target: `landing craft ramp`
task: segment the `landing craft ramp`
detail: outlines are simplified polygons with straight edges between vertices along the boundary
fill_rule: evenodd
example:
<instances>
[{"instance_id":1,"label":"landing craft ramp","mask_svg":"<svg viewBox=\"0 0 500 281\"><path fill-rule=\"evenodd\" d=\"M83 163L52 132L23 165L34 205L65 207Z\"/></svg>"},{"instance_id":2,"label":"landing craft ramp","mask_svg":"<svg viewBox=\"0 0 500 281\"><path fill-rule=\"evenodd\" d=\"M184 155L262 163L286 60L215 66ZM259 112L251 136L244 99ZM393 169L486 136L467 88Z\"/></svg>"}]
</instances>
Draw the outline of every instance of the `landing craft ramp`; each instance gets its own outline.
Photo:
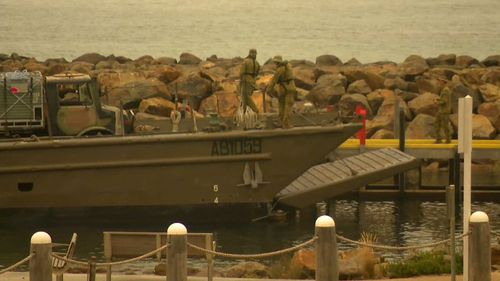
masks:
<instances>
[{"instance_id":1,"label":"landing craft ramp","mask_svg":"<svg viewBox=\"0 0 500 281\"><path fill-rule=\"evenodd\" d=\"M419 160L412 156L393 148L385 148L349 157L332 162L313 166L276 195L276 198L279 203L294 207L301 208L342 194L380 180L420 166Z\"/></svg>"}]
</instances>

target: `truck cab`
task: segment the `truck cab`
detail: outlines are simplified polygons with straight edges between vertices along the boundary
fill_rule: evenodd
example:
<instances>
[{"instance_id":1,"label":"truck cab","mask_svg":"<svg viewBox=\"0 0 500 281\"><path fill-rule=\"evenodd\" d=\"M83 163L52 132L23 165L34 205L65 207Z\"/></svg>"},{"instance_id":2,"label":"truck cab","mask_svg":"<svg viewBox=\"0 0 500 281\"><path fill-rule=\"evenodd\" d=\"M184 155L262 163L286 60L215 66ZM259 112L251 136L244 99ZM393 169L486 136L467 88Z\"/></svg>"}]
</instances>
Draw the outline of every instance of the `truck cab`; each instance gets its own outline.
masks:
<instances>
[{"instance_id":1,"label":"truck cab","mask_svg":"<svg viewBox=\"0 0 500 281\"><path fill-rule=\"evenodd\" d=\"M101 104L98 86L96 80L85 74L71 72L67 72L51 76L45 77L45 93L47 101L48 115L48 130L53 135L73 136L96 135L119 135L123 134L123 128L121 112L118 108L107 106Z\"/></svg>"},{"instance_id":2,"label":"truck cab","mask_svg":"<svg viewBox=\"0 0 500 281\"><path fill-rule=\"evenodd\" d=\"M107 135L124 135L123 114L118 108L101 104L99 90L96 79L92 79L89 75L72 72L68 72L45 77L39 72L16 71L12 72L0 73L0 134L11 137L27 135L72 136Z\"/></svg>"}]
</instances>

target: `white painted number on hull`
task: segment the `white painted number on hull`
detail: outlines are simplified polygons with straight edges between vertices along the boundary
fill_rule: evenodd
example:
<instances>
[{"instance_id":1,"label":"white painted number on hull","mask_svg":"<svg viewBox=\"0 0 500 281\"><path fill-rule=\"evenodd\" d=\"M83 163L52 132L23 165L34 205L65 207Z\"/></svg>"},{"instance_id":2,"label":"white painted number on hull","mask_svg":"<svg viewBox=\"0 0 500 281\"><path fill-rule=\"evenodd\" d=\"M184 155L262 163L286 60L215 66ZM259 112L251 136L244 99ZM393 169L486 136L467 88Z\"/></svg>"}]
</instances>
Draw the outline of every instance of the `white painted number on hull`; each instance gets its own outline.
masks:
<instances>
[{"instance_id":1,"label":"white painted number on hull","mask_svg":"<svg viewBox=\"0 0 500 281\"><path fill-rule=\"evenodd\" d=\"M213 189L214 193L217 193L219 190L219 186L217 185L213 185ZM216 204L220 203L219 202L219 201L218 197L215 197L214 202Z\"/></svg>"}]
</instances>

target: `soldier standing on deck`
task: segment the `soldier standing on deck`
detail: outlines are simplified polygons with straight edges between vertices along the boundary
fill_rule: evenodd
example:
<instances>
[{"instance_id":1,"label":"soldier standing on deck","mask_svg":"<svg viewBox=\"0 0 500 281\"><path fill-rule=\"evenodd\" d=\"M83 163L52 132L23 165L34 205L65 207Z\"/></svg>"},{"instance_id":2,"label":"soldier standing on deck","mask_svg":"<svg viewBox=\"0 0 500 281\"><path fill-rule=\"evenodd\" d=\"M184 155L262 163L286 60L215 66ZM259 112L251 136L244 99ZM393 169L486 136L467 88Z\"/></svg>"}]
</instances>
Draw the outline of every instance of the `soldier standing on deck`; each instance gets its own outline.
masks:
<instances>
[{"instance_id":1,"label":"soldier standing on deck","mask_svg":"<svg viewBox=\"0 0 500 281\"><path fill-rule=\"evenodd\" d=\"M249 54L244 60L243 64L240 71L240 86L244 108L245 112L248 106L255 112L258 113L258 109L251 97L254 90L256 90L256 84L255 80L258 74L260 69L260 65L256 60L257 51L254 49L250 49Z\"/></svg>"},{"instance_id":2,"label":"soldier standing on deck","mask_svg":"<svg viewBox=\"0 0 500 281\"><path fill-rule=\"evenodd\" d=\"M451 139L450 132L450 127L449 129L450 122L449 117L451 113L451 91L448 87L444 87L440 92L439 105L438 112L436 116L435 127L436 139L435 143L441 143L441 130L445 131L444 132L444 138L446 139L446 143L450 143Z\"/></svg>"},{"instance_id":3,"label":"soldier standing on deck","mask_svg":"<svg viewBox=\"0 0 500 281\"><path fill-rule=\"evenodd\" d=\"M275 90L276 85L276 90L279 102L279 115L282 127L286 129L292 127L289 120L292 107L294 102L296 91L293 74L291 66L287 60L283 61L281 56L274 56L273 61L277 67L276 71L265 93L271 94Z\"/></svg>"}]
</instances>

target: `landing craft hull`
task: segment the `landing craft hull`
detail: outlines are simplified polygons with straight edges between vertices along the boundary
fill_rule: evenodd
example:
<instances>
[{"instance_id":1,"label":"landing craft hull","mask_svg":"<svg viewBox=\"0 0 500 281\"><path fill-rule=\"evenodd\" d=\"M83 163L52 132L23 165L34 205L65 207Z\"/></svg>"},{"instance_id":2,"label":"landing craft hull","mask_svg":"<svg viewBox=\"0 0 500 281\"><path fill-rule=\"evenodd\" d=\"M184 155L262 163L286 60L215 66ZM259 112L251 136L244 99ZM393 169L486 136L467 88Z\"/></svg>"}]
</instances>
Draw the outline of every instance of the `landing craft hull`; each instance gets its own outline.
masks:
<instances>
[{"instance_id":1,"label":"landing craft hull","mask_svg":"<svg viewBox=\"0 0 500 281\"><path fill-rule=\"evenodd\" d=\"M326 154L337 147L361 127L357 124L270 130L237 131L214 133L175 134L67 139L0 143L0 208L41 208L119 206L158 206L266 202L270 202L278 192L310 167L323 161ZM244 171L247 166L247 176L254 177L256 166L262 171L263 179L252 186L244 183Z\"/></svg>"}]
</instances>

